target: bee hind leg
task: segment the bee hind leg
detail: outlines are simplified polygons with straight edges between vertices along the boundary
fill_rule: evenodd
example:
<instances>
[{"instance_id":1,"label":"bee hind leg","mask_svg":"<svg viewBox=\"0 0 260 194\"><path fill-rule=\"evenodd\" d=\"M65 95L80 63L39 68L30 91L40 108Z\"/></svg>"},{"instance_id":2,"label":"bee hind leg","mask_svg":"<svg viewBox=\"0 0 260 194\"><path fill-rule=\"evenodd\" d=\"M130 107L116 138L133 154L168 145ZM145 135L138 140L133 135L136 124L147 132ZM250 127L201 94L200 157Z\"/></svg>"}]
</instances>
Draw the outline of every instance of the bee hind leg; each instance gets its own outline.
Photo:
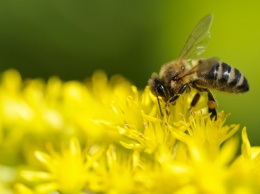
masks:
<instances>
[{"instance_id":1,"label":"bee hind leg","mask_svg":"<svg viewBox=\"0 0 260 194\"><path fill-rule=\"evenodd\" d=\"M213 95L210 90L206 88L201 88L199 87L194 83L191 85L200 92L207 92L208 98L208 112L212 114L210 114L211 121L214 117L215 119L216 121L217 119L217 112L216 110L217 104L213 96ZM191 103L191 107L195 106L198 101L200 97L200 95L198 92L194 97Z\"/></svg>"}]
</instances>

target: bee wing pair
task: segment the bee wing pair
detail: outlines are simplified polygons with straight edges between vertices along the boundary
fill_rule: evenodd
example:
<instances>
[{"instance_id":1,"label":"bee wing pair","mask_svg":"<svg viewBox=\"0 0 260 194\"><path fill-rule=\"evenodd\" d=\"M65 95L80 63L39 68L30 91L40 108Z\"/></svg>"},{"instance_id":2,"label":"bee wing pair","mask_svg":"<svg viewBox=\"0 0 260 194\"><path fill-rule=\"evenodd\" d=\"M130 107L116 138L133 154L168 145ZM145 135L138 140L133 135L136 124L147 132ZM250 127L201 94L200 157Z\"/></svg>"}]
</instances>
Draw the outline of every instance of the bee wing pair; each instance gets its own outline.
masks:
<instances>
[{"instance_id":1,"label":"bee wing pair","mask_svg":"<svg viewBox=\"0 0 260 194\"><path fill-rule=\"evenodd\" d=\"M197 57L198 56L205 51L207 46L210 39L210 29L213 17L213 16L214 15L210 14L206 16L197 24L197 25L191 33L185 44L185 45L179 56L179 59L184 59L188 60L192 59L196 59Z\"/></svg>"}]
</instances>

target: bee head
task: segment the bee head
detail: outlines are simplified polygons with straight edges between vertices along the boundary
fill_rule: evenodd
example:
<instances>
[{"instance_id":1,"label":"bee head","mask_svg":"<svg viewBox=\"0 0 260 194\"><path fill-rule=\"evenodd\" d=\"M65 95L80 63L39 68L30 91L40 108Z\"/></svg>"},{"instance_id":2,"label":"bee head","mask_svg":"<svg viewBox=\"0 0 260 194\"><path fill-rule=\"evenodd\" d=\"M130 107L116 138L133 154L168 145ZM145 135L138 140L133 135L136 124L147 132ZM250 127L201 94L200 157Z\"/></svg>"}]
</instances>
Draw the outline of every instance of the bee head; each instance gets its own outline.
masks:
<instances>
[{"instance_id":1,"label":"bee head","mask_svg":"<svg viewBox=\"0 0 260 194\"><path fill-rule=\"evenodd\" d=\"M157 74L153 74L151 78L149 79L148 83L150 87L152 93L157 97L159 96L163 98L164 101L167 101L169 99L169 95L170 93L168 89L168 87L166 87L164 82L163 80L159 78Z\"/></svg>"}]
</instances>

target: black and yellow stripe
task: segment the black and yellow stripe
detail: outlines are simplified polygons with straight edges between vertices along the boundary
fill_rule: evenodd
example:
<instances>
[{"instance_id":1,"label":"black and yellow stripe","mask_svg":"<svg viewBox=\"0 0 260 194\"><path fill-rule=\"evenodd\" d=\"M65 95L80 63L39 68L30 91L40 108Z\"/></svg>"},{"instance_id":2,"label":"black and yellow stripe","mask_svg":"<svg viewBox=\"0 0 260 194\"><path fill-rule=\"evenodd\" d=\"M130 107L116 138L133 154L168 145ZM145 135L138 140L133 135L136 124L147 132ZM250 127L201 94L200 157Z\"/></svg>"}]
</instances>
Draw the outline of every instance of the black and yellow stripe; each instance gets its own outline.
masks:
<instances>
[{"instance_id":1,"label":"black and yellow stripe","mask_svg":"<svg viewBox=\"0 0 260 194\"><path fill-rule=\"evenodd\" d=\"M249 89L249 85L247 80L243 74L240 71L233 67L228 65L228 64L221 62L219 62L211 66L210 70L208 72L204 72L200 75L198 80L197 83L203 86L217 89L222 91L234 93L240 93L247 92Z\"/></svg>"}]
</instances>

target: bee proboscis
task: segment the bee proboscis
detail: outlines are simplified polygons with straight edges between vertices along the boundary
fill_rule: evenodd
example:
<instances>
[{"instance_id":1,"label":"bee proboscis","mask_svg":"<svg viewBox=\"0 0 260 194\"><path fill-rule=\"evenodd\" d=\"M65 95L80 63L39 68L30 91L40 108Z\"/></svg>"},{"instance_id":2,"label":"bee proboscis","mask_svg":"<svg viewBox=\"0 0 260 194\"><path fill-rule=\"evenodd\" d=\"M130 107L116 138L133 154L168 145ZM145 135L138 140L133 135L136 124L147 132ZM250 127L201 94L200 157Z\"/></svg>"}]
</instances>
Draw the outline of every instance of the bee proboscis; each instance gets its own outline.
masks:
<instances>
[{"instance_id":1,"label":"bee proboscis","mask_svg":"<svg viewBox=\"0 0 260 194\"><path fill-rule=\"evenodd\" d=\"M159 96L166 102L166 106L176 101L185 91L189 91L191 87L196 89L198 91L191 103L191 107L194 107L199 100L201 92L206 92L208 97L208 112L212 114L209 117L217 119L217 112L216 110L217 104L211 92L208 88L211 88L230 93L241 93L249 91L249 85L247 80L241 72L235 68L221 61L216 57L201 59L196 59L198 55L205 51L210 38L210 34L209 30L214 16L210 14L206 16L199 22L190 35L182 51L177 59L162 66L159 75L154 72L148 82L152 93L157 97L161 114L162 112L159 101Z\"/></svg>"}]
</instances>

